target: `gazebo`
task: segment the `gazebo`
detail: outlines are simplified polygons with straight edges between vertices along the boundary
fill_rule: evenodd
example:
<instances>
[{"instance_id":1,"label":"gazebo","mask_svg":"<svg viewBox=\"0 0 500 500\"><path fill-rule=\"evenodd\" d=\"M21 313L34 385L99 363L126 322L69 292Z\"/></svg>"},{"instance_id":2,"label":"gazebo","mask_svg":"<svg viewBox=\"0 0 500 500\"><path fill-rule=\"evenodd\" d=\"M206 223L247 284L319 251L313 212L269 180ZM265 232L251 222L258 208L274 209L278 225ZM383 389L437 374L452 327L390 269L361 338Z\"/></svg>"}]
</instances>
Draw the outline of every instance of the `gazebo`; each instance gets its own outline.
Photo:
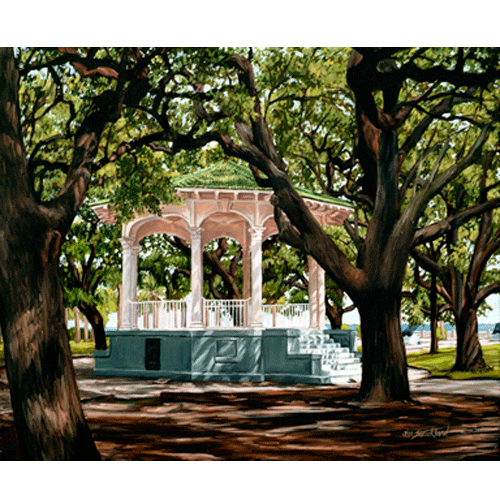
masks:
<instances>
[{"instance_id":1,"label":"gazebo","mask_svg":"<svg viewBox=\"0 0 500 500\"><path fill-rule=\"evenodd\" d=\"M137 323L149 310L156 319L146 322L148 328L158 325L199 329L215 326L222 328L260 328L264 326L262 318L262 242L270 236L278 233L270 200L272 192L258 186L249 169L228 161L223 161L201 171L181 177L174 183L178 197L184 199L184 203L161 206L161 215L143 214L123 226L121 242L123 247L123 271L120 330L143 329L146 325ZM183 301L159 301L157 305L148 302L147 307L137 301L137 260L141 238L154 233L165 233L183 238L191 243L191 296L190 307ZM208 301L203 298L203 248L214 239L222 237L232 238L240 244L243 250L243 300L227 301ZM352 211L351 206L345 202L305 190L299 190L309 208L321 225L340 225ZM314 259L309 258L309 324L298 324L302 327L325 328L324 285L324 272ZM100 219L107 223L115 222L113 210L107 205L101 205L94 208ZM228 310L234 321L224 323L220 321L220 314ZM183 312L174 326L174 311ZM218 325L211 324L215 318L219 318ZM170 313L171 321L165 319ZM276 307L272 310L276 318Z\"/></svg>"},{"instance_id":2,"label":"gazebo","mask_svg":"<svg viewBox=\"0 0 500 500\"><path fill-rule=\"evenodd\" d=\"M274 208L270 202L272 191L258 186L250 170L231 161L222 161L210 167L178 178L174 184L180 204L161 205L161 214L141 214L122 226L123 274L119 332L109 335L117 350L117 337L130 339L120 343L133 349L133 338L150 340L138 348L147 358L145 366L156 366L161 371L161 341L169 338L167 350L172 354L174 336L204 339L203 345L210 351L207 339L213 338L214 359L211 368L224 361L228 354L232 362L247 351L251 342L268 330L287 332L291 329L303 328L321 331L325 329L324 272L314 259L309 258L309 305L284 306L279 310L262 306L262 241L279 232L274 219ZM165 233L182 238L191 243L191 300L143 302L137 302L137 262L141 238L156 233ZM207 300L203 296L203 249L210 241L223 237L231 238L240 244L243 251L243 299L230 301ZM305 190L299 190L311 212L322 226L340 225L352 211L352 206L346 202ZM93 207L95 211L104 223L116 223L113 208L106 204ZM96 371L105 364L106 353L96 352ZM122 357L131 357L122 350ZM193 379L191 351L191 375ZM165 369L171 374L171 367Z\"/></svg>"}]
</instances>

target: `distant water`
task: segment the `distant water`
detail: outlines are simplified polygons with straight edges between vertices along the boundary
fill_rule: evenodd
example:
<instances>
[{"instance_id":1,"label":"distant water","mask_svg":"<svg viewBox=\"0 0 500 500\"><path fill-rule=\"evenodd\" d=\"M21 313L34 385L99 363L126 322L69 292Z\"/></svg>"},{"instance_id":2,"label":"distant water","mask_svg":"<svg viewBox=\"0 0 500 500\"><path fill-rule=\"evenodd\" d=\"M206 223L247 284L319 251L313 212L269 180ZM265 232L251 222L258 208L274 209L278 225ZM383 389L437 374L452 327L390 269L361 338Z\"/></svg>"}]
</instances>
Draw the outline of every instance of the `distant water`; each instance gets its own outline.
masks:
<instances>
[{"instance_id":1,"label":"distant water","mask_svg":"<svg viewBox=\"0 0 500 500\"><path fill-rule=\"evenodd\" d=\"M495 326L495 323L480 323L478 326L478 332L492 332ZM417 327L415 331L430 331L430 324L425 324ZM455 326L445 322L444 326L447 331L455 330ZM402 330L406 329L409 325L402 322ZM356 329L357 325L355 324L350 326L351 329Z\"/></svg>"}]
</instances>

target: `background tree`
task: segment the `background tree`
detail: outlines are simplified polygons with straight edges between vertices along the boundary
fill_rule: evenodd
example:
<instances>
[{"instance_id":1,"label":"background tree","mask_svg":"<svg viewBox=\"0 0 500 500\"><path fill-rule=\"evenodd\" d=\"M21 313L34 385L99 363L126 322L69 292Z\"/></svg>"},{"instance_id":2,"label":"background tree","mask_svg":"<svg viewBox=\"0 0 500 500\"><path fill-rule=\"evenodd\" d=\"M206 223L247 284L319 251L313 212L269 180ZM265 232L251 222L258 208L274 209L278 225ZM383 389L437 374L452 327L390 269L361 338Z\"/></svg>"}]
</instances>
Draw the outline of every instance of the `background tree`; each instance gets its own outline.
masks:
<instances>
[{"instance_id":1,"label":"background tree","mask_svg":"<svg viewBox=\"0 0 500 500\"><path fill-rule=\"evenodd\" d=\"M435 288L453 312L457 333L457 347L456 360L452 370L459 371L466 371L486 368L478 335L478 311L488 297L500 291L500 276L495 268L488 269L488 263L497 255L500 248L500 220L498 211L490 210L458 228L450 229L442 239L443 250L438 254L434 252L426 252L422 246L412 249L412 255L419 265L431 274L434 279L439 278L440 285ZM455 186L443 192L442 196L446 211L451 216L477 200L485 204L488 197L497 197L500 192L496 169L492 167L492 159L497 156L495 151L490 154L490 160L485 162L482 168L476 169L475 175L470 175Z\"/></svg>"},{"instance_id":2,"label":"background tree","mask_svg":"<svg viewBox=\"0 0 500 500\"><path fill-rule=\"evenodd\" d=\"M181 300L190 292L190 276L189 272L190 266L190 257L170 245L165 235L151 235L141 239L141 248L140 257L138 261L139 289L145 289L149 287L145 283L148 279L156 289L159 296L166 300Z\"/></svg>"},{"instance_id":3,"label":"background tree","mask_svg":"<svg viewBox=\"0 0 500 500\"><path fill-rule=\"evenodd\" d=\"M120 228L115 225L106 225L100 222L97 216L91 209L83 207L78 213L78 217L69 230L67 240L62 247L61 253L60 274L64 290L65 300L65 305L72 309L76 306L83 313L91 325L94 335L95 349L107 349L104 321L102 309L107 305L99 300L107 296L98 293L103 287L117 290L121 280L121 250L119 242Z\"/></svg>"},{"instance_id":4,"label":"background tree","mask_svg":"<svg viewBox=\"0 0 500 500\"><path fill-rule=\"evenodd\" d=\"M423 271L415 262L411 262L408 271L403 288L403 293L402 312L410 326L416 327L428 322L430 323L430 354L436 354L439 350L439 342L438 321L447 321L451 319L447 313L452 308L438 295L438 288L439 284L436 276ZM440 251L439 247L431 252L435 254Z\"/></svg>"}]
</instances>

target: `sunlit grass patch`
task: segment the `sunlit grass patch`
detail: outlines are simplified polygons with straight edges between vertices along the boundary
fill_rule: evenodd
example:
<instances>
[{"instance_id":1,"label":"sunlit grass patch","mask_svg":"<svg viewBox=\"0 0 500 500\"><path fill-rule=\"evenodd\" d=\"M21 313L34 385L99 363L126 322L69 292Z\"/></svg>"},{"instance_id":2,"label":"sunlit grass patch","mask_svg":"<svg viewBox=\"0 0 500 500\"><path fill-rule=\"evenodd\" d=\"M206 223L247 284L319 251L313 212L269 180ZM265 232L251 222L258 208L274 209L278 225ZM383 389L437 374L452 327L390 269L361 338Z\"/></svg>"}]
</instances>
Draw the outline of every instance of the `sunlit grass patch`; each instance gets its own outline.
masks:
<instances>
[{"instance_id":1,"label":"sunlit grass patch","mask_svg":"<svg viewBox=\"0 0 500 500\"><path fill-rule=\"evenodd\" d=\"M469 372L450 372L455 360L456 348L446 348L440 349L439 354L431 355L426 352L412 353L407 355L408 364L416 367L428 369L433 375L440 376L446 376L455 379L486 378L500 378L500 345L490 345L482 347L484 358L487 365L493 368L492 370L480 370Z\"/></svg>"}]
</instances>

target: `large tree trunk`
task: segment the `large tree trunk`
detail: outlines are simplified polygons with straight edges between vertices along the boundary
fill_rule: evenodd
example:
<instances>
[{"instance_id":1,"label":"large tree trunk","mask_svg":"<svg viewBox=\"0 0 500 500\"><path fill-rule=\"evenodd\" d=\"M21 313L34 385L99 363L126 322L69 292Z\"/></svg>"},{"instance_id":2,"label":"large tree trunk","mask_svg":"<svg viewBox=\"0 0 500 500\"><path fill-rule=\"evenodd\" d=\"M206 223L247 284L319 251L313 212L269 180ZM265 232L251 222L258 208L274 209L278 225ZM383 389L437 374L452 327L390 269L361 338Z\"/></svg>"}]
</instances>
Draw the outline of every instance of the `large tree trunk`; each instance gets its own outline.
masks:
<instances>
[{"instance_id":1,"label":"large tree trunk","mask_svg":"<svg viewBox=\"0 0 500 500\"><path fill-rule=\"evenodd\" d=\"M81 302L78 305L79 310L83 313L89 322L91 324L94 336L95 348L97 350L103 350L107 349L106 336L105 334L104 323L102 316L95 305Z\"/></svg>"},{"instance_id":2,"label":"large tree trunk","mask_svg":"<svg viewBox=\"0 0 500 500\"><path fill-rule=\"evenodd\" d=\"M402 401L410 400L405 347L401 329L400 311L402 295L402 286L406 268L410 241L414 230L413 217L400 218L397 208L398 197L397 182L397 171L393 166L397 163L398 153L397 131L392 130L380 133L379 152L377 159L377 172L378 184L373 215L363 247L358 255L358 266L365 270L367 279L364 285L353 299L360 313L363 356L363 370L360 394L362 400L379 402Z\"/></svg>"},{"instance_id":3,"label":"large tree trunk","mask_svg":"<svg viewBox=\"0 0 500 500\"><path fill-rule=\"evenodd\" d=\"M27 459L98 459L99 455L83 415L64 319L62 292L57 270L60 247L64 236L52 225L53 212L35 202L33 192L28 183L28 176L20 132L17 94L18 80L12 50L4 49L0 51L0 290L0 329L4 338L5 359L15 423L23 457ZM57 216L65 216L66 212L56 211Z\"/></svg>"},{"instance_id":4,"label":"large tree trunk","mask_svg":"<svg viewBox=\"0 0 500 500\"><path fill-rule=\"evenodd\" d=\"M453 305L457 337L456 359L452 371L467 371L486 367L478 337L478 331L477 310L472 306L474 293L467 286L467 282L464 276L458 270L454 269L451 272L451 285Z\"/></svg>"},{"instance_id":5,"label":"large tree trunk","mask_svg":"<svg viewBox=\"0 0 500 500\"><path fill-rule=\"evenodd\" d=\"M34 222L33 214L24 211L20 206L18 211L13 213L1 242L0 272L2 276L0 291L2 297L1 327L4 339L5 358L15 422L22 455L26 459L73 459L78 460L99 459L99 455L83 415L64 319L62 292L57 273L57 263L59 239L58 234L45 227L42 220Z\"/></svg>"},{"instance_id":6,"label":"large tree trunk","mask_svg":"<svg viewBox=\"0 0 500 500\"><path fill-rule=\"evenodd\" d=\"M362 400L370 402L409 401L410 397L405 348L401 330L400 317L400 305L401 299L397 293L371 290L357 306L360 314L363 356L362 378L360 396Z\"/></svg>"},{"instance_id":7,"label":"large tree trunk","mask_svg":"<svg viewBox=\"0 0 500 500\"><path fill-rule=\"evenodd\" d=\"M460 317L456 317L457 346L455 363L452 369L454 371L468 371L487 368L484 360L481 347L478 336L478 328L477 311L474 309L467 310L464 308Z\"/></svg>"}]
</instances>

